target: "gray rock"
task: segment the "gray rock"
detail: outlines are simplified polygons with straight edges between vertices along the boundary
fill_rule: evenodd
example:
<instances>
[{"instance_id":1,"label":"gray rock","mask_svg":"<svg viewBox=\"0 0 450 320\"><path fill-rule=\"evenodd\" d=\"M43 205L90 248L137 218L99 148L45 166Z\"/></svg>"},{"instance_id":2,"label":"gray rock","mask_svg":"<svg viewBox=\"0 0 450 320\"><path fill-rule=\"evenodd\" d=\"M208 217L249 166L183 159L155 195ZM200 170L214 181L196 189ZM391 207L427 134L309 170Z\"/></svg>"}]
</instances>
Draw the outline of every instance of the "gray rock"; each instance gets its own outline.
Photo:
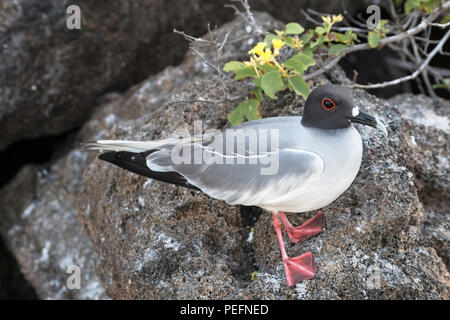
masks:
<instances>
[{"instance_id":1,"label":"gray rock","mask_svg":"<svg viewBox=\"0 0 450 320\"><path fill-rule=\"evenodd\" d=\"M50 249L59 238L57 228L45 229L33 257L23 251L33 242L27 238L21 244L14 234L7 233L32 202L34 190L51 190L44 201L37 201L33 212L51 212L39 225L48 221L51 226L66 224L65 220L56 218L61 212L48 210L52 199L64 199L64 212L71 212L69 221L74 221L74 210L78 208L78 219L92 241L92 250L76 249L88 255L95 265L85 268L94 274L95 266L98 276L109 297L120 299L199 299L222 298L303 299L449 299L450 277L443 260L444 254L439 248L448 244L448 225L443 218L445 214L432 216L426 197L430 190L439 190L448 185L448 167L442 165L448 157L447 132L433 122L422 124L408 118L402 110L414 104L418 111L435 113L448 118L445 109L448 101L409 96L397 101L380 100L361 90L355 90L355 99L363 110L378 116L388 125L389 137L384 139L372 129L358 127L364 139L364 156L361 170L351 187L338 200L322 210L326 213L327 227L321 234L297 246L286 242L288 252L292 257L311 250L317 256L318 277L289 288L286 283L277 241L271 222L271 214L256 208L231 206L197 192L146 179L95 159L95 154L76 149L53 164L46 175L52 178L38 185L30 179L40 170L27 168L8 186L0 192L0 204L9 203L2 216L8 217L8 228L0 221L2 234L18 259L27 278L32 278L25 264L35 264L42 255L44 239L50 239ZM227 127L226 114L234 108L236 102L207 102L223 100L223 90L214 73L203 66L199 59L190 53L179 67L169 68L136 86L123 95L99 108L82 129L77 141L104 139L153 139L170 137L175 128L192 128L194 120L203 120L204 129ZM304 100L288 93L279 95L278 101L264 101L262 108L264 116L300 114ZM225 61L242 56L255 41L244 41L225 48ZM247 91L245 84L230 84L230 94L243 98ZM314 213L289 215L295 224L300 224ZM339 68L329 76L335 81L349 81ZM45 281L35 282L35 286L42 286L41 297L46 295ZM271 26L275 22L266 15L257 16ZM232 35L238 38L244 36L245 29L239 29ZM319 85L329 81L322 77L309 85ZM228 23L218 31L223 36L230 27ZM20 205L11 200L14 194L20 195ZM448 213L448 202L442 202L441 210ZM81 238L81 231L77 227L73 237ZM213 60L215 51L208 51L207 56ZM84 161L73 161L75 153ZM443 194L438 194L435 199L443 200Z\"/></svg>"},{"instance_id":2,"label":"gray rock","mask_svg":"<svg viewBox=\"0 0 450 320\"><path fill-rule=\"evenodd\" d=\"M0 150L15 141L62 133L81 125L89 116L96 104L96 99L106 91L123 89L146 78L150 74L160 71L164 66L179 63L187 49L187 43L173 33L173 27L184 28L187 32L199 34L203 33L207 22L220 24L232 18L232 10L216 10L222 8L225 1L197 1L164 0L91 1L83 0L75 2L81 8L82 20L81 30L68 30L66 26L66 8L74 2L66 0L4 0L0 4Z\"/></svg>"},{"instance_id":3,"label":"gray rock","mask_svg":"<svg viewBox=\"0 0 450 320\"><path fill-rule=\"evenodd\" d=\"M0 195L2 210L1 232L11 250L18 261L22 272L42 299L97 299L106 298L105 291L95 272L97 257L93 249L92 244L83 227L77 220L77 212L73 204L78 195L76 191L80 182L78 178L80 166L85 166L86 155L76 150L57 162L48 170L31 166L22 169L14 180ZM81 290L71 290L66 284L73 271L66 273L68 267L74 265L79 266L81 273ZM64 179L59 178L64 171Z\"/></svg>"}]
</instances>

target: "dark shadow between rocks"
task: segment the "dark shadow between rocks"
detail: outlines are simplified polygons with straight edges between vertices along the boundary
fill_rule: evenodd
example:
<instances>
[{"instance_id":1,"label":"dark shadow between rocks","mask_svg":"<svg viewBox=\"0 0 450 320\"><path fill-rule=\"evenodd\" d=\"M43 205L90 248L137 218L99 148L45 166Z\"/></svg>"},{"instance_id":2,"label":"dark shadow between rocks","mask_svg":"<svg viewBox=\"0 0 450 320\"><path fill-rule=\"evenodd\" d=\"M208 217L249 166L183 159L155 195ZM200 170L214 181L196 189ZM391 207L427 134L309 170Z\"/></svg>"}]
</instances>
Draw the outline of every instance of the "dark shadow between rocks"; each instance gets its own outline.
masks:
<instances>
[{"instance_id":1,"label":"dark shadow between rocks","mask_svg":"<svg viewBox=\"0 0 450 320\"><path fill-rule=\"evenodd\" d=\"M237 261L237 267L233 269L233 277L237 279L240 284L244 287L251 281L251 273L260 270L256 260L253 244L253 228L261 216L268 213L261 208L249 206L240 206L240 213L242 221L242 226L241 230L242 238L242 242L241 246L242 250L242 257L241 261Z\"/></svg>"},{"instance_id":2,"label":"dark shadow between rocks","mask_svg":"<svg viewBox=\"0 0 450 320\"><path fill-rule=\"evenodd\" d=\"M24 277L20 270L19 266L16 260L6 247L1 236L0 238L0 300L37 300L38 298L37 294L30 284Z\"/></svg>"}]
</instances>

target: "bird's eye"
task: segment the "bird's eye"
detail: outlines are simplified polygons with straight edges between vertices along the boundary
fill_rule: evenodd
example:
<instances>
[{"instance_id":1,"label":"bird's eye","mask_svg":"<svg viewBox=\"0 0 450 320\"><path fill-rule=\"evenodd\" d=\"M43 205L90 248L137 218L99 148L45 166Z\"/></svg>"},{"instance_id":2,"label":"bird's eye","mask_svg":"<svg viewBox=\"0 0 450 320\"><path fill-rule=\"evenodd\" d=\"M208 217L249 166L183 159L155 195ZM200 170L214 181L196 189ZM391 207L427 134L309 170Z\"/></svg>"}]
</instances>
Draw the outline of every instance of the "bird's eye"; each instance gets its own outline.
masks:
<instances>
[{"instance_id":1,"label":"bird's eye","mask_svg":"<svg viewBox=\"0 0 450 320\"><path fill-rule=\"evenodd\" d=\"M336 105L334 101L328 98L324 98L322 101L322 106L325 110L330 111L336 108Z\"/></svg>"}]
</instances>

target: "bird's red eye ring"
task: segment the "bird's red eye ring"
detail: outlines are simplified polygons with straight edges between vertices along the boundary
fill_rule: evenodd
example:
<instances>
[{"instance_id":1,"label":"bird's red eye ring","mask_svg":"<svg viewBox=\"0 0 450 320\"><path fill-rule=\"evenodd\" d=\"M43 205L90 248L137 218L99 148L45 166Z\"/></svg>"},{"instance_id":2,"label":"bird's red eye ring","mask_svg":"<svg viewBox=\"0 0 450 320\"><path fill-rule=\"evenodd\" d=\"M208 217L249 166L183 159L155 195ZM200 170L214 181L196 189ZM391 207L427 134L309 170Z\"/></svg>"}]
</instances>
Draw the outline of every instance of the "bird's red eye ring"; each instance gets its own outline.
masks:
<instances>
[{"instance_id":1,"label":"bird's red eye ring","mask_svg":"<svg viewBox=\"0 0 450 320\"><path fill-rule=\"evenodd\" d=\"M336 105L334 101L328 98L324 98L321 103L323 108L328 111L330 111L336 108Z\"/></svg>"}]
</instances>

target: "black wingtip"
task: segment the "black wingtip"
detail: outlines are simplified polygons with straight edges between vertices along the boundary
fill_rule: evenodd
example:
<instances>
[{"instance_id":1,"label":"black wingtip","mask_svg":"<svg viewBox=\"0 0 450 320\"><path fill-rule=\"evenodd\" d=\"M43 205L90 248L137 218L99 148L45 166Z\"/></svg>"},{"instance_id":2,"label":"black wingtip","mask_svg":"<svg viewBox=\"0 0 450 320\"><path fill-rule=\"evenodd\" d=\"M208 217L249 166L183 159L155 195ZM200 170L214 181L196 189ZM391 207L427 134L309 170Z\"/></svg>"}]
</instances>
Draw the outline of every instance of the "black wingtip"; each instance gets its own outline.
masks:
<instances>
[{"instance_id":1,"label":"black wingtip","mask_svg":"<svg viewBox=\"0 0 450 320\"><path fill-rule=\"evenodd\" d=\"M174 172L157 172L149 169L146 164L146 157L151 153L157 150L151 150L143 153L136 153L121 151L110 151L103 153L98 156L99 159L108 162L124 169L146 177L165 182L189 188L199 191L202 191L197 187L188 183L184 177L178 173Z\"/></svg>"}]
</instances>

